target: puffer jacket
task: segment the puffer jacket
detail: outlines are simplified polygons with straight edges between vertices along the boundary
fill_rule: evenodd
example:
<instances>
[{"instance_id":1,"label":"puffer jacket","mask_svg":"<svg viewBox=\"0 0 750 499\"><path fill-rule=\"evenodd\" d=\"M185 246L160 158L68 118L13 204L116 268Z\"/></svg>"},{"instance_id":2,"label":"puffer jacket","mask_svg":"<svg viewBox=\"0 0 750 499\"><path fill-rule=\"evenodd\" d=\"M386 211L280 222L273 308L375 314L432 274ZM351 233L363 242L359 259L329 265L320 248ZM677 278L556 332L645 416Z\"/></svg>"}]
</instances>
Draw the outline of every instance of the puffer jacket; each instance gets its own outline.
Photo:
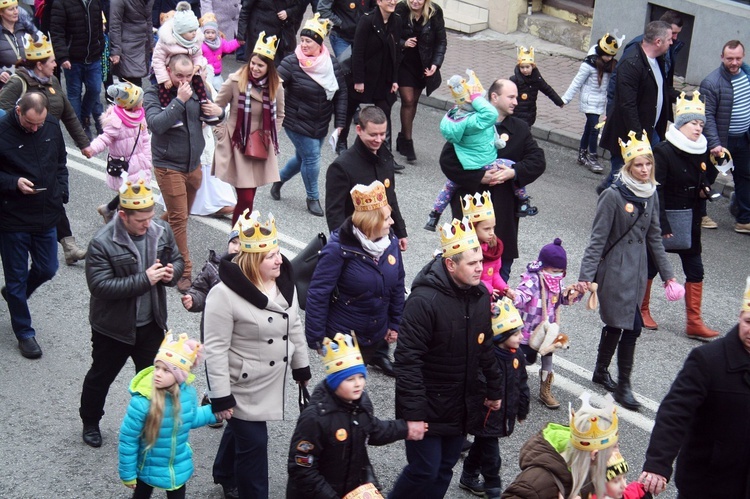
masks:
<instances>
[{"instance_id":1,"label":"puffer jacket","mask_svg":"<svg viewBox=\"0 0 750 499\"><path fill-rule=\"evenodd\" d=\"M310 405L301 413L291 441L287 466L288 476L286 499L325 499L341 497L364 483L377 483L367 452L367 445L385 445L407 437L407 423L402 420L381 421L375 416L373 406L366 392L356 401L350 403L342 400L329 388L325 381L321 381L316 387L311 397ZM341 440L342 429L344 436Z\"/></svg>"},{"instance_id":2,"label":"puffer jacket","mask_svg":"<svg viewBox=\"0 0 750 499\"><path fill-rule=\"evenodd\" d=\"M333 24L332 30L338 36L351 44L353 42L358 20L366 12L368 12L377 6L375 0L319 0L318 5L318 9L323 19L329 19Z\"/></svg>"},{"instance_id":3,"label":"puffer jacket","mask_svg":"<svg viewBox=\"0 0 750 499\"><path fill-rule=\"evenodd\" d=\"M330 55L333 65L333 70L339 87L331 100L327 99L326 92L323 87L311 78L300 66L299 60L296 54L292 53L285 58L278 67L278 72L283 82L285 93L285 114L283 127L293 132L317 139L327 136L331 115L334 115L334 127L343 128L346 123L347 93L346 84L340 65L334 56Z\"/></svg>"},{"instance_id":4,"label":"puffer jacket","mask_svg":"<svg viewBox=\"0 0 750 499\"><path fill-rule=\"evenodd\" d=\"M221 43L218 49L212 49L204 41L202 45L202 52L208 64L212 66L214 71L214 75L218 76L222 74L223 68L222 59L225 54L229 54L235 52L240 46L240 42L236 39L221 39Z\"/></svg>"},{"instance_id":5,"label":"puffer jacket","mask_svg":"<svg viewBox=\"0 0 750 499\"><path fill-rule=\"evenodd\" d=\"M15 64L20 60L25 59L24 38L26 34L36 35L38 31L34 25L33 20L24 8L18 8L18 14L19 18L15 25L12 33L3 27L0 30L0 68L0 72L7 72L11 74L15 73Z\"/></svg>"},{"instance_id":6,"label":"puffer jacket","mask_svg":"<svg viewBox=\"0 0 750 499\"><path fill-rule=\"evenodd\" d=\"M476 98L470 103L475 112L468 112L457 106L453 107L442 119L440 123L440 131L444 138L455 146L455 150L462 167L466 170L477 170L494 162L498 155L498 151L495 145L495 130L494 126L498 119L498 110L482 96Z\"/></svg>"},{"instance_id":7,"label":"puffer jacket","mask_svg":"<svg viewBox=\"0 0 750 499\"><path fill-rule=\"evenodd\" d=\"M192 312L202 312L205 307L205 301L207 296L211 289L221 281L218 270L221 257L216 254L214 250L209 250L209 255L199 275L194 279L190 288L187 293L192 298L193 304L190 310ZM225 253L222 257L227 255Z\"/></svg>"},{"instance_id":8,"label":"puffer jacket","mask_svg":"<svg viewBox=\"0 0 750 499\"><path fill-rule=\"evenodd\" d=\"M295 0L243 0L239 16L237 34L237 38L246 42L248 48L254 46L261 32L265 32L266 37L274 35L279 39L275 59L276 65L295 49L295 19L302 17L299 2ZM285 20L280 20L277 13L283 10L288 14Z\"/></svg>"},{"instance_id":9,"label":"puffer jacket","mask_svg":"<svg viewBox=\"0 0 750 499\"><path fill-rule=\"evenodd\" d=\"M706 116L704 134L708 142L708 150L712 149L721 145L726 146L728 142L728 133L733 107L733 87L731 81L732 76L722 63L719 67L704 78L700 85L700 93L704 97ZM750 65L743 63L741 70L750 78Z\"/></svg>"},{"instance_id":10,"label":"puffer jacket","mask_svg":"<svg viewBox=\"0 0 750 499\"><path fill-rule=\"evenodd\" d=\"M192 450L188 441L190 430L216 422L216 417L211 412L211 406L199 406L197 393L192 383L196 377L191 373L185 382L180 385L179 398L180 405L179 422L175 418L173 407L174 403L170 395L165 396L163 418L157 439L152 447L148 449L142 435L150 407L153 388L154 367L152 366L139 372L132 380L129 387L132 397L121 426L119 437L119 475L122 482L131 483L138 479L149 485L170 491L182 487L193 474Z\"/></svg>"},{"instance_id":11,"label":"puffer jacket","mask_svg":"<svg viewBox=\"0 0 750 499\"><path fill-rule=\"evenodd\" d=\"M104 38L102 18L102 5L100 0L89 0L88 4L80 0L55 0L52 6L50 26L50 36L57 62L59 66L68 61L75 63L93 63L100 60L104 47Z\"/></svg>"},{"instance_id":12,"label":"puffer jacket","mask_svg":"<svg viewBox=\"0 0 750 499\"><path fill-rule=\"evenodd\" d=\"M154 0L112 0L110 5L109 24L110 56L120 56L120 62L112 68L116 74L124 78L143 77L149 74L148 55L152 50L153 34L152 13Z\"/></svg>"},{"instance_id":13,"label":"puffer jacket","mask_svg":"<svg viewBox=\"0 0 750 499\"><path fill-rule=\"evenodd\" d=\"M333 232L327 245L323 247L308 292L306 312L305 329L308 347L318 350L325 336L332 337L338 332L347 333L351 330L355 331L358 341L364 345L370 345L384 338L388 329L398 331L404 304L404 269L396 235L389 233L390 245L377 262L365 252L354 234L351 218L347 218L341 228Z\"/></svg>"},{"instance_id":14,"label":"puffer jacket","mask_svg":"<svg viewBox=\"0 0 750 499\"><path fill-rule=\"evenodd\" d=\"M496 239L496 246L491 249L487 243L481 243L481 247L483 252L483 270L481 279L482 283L486 286L490 294L496 291L502 296L509 287L502 277L500 273L502 266L502 262L501 258L503 253L504 246L501 240Z\"/></svg>"},{"instance_id":15,"label":"puffer jacket","mask_svg":"<svg viewBox=\"0 0 750 499\"><path fill-rule=\"evenodd\" d=\"M447 39L443 11L439 5L431 3L435 11L426 24L422 25L422 19L415 21L422 26L417 39L417 48L423 68L428 69L434 64L438 69L433 75L425 79L425 91L428 96L442 84L442 78L439 70L443 63L447 47ZM407 2L399 2L394 12L402 18L402 31L399 44L402 51L406 50L404 46L406 40L415 36L414 22L410 15L410 9Z\"/></svg>"},{"instance_id":16,"label":"puffer jacket","mask_svg":"<svg viewBox=\"0 0 750 499\"><path fill-rule=\"evenodd\" d=\"M596 65L597 55L593 53L594 48L592 48L587 56L581 64L578 72L564 94L561 98L566 105L572 101L576 93L580 92L579 99L579 109L581 113L601 115L606 112L608 84L611 76L611 72L604 72L602 75L602 80L600 85Z\"/></svg>"},{"instance_id":17,"label":"puffer jacket","mask_svg":"<svg viewBox=\"0 0 750 499\"><path fill-rule=\"evenodd\" d=\"M449 275L442 257L436 257L421 270L414 280L411 293L406 303L400 329L398 345L395 352L396 392L396 416L407 421L424 421L429 423L430 436L456 436L466 433L470 403L480 388L476 381L481 370L486 380L486 399L499 400L502 396L500 371L493 353L489 295L482 284L464 289L458 288Z\"/></svg>"},{"instance_id":18,"label":"puffer jacket","mask_svg":"<svg viewBox=\"0 0 750 499\"><path fill-rule=\"evenodd\" d=\"M202 31L198 29L194 43L191 47L185 47L179 44L176 39L173 32L173 19L169 19L158 29L158 40L154 48L151 63L157 83L161 84L171 80L167 71L168 63L172 57L178 54L183 54L190 57L194 66L201 66L201 74L205 74L205 70L207 63L201 48L204 38Z\"/></svg>"},{"instance_id":19,"label":"puffer jacket","mask_svg":"<svg viewBox=\"0 0 750 499\"><path fill-rule=\"evenodd\" d=\"M544 79L536 66L529 76L524 76L520 71L519 67L515 66L514 75L509 79L516 84L518 88L518 103L513 113L514 117L524 120L530 127L536 122L537 108L537 100L539 91L543 92L557 106L563 105L563 101L555 91Z\"/></svg>"}]
</instances>

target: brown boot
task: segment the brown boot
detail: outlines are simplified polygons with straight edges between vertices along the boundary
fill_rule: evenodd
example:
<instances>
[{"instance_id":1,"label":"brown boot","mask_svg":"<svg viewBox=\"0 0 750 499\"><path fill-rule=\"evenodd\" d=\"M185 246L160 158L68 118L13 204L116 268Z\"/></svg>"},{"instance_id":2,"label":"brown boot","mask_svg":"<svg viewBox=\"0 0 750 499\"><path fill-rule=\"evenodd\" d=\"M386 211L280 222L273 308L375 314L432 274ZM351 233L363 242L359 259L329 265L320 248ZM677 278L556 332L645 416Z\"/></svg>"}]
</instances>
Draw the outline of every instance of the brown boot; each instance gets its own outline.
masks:
<instances>
[{"instance_id":1,"label":"brown boot","mask_svg":"<svg viewBox=\"0 0 750 499\"><path fill-rule=\"evenodd\" d=\"M646 291L640 308L642 319L643 324L643 328L651 330L658 330L658 325L651 316L649 307L651 290L653 280L649 279L647 282Z\"/></svg>"},{"instance_id":2,"label":"brown boot","mask_svg":"<svg viewBox=\"0 0 750 499\"><path fill-rule=\"evenodd\" d=\"M557 409L560 405L559 401L552 395L551 388L554 378L554 373L540 370L539 374L540 376L540 388L539 399L548 409Z\"/></svg>"},{"instance_id":3,"label":"brown boot","mask_svg":"<svg viewBox=\"0 0 750 499\"><path fill-rule=\"evenodd\" d=\"M70 236L62 239L60 242L63 247L64 251L64 255L65 261L67 265L71 265L75 264L78 260L84 260L86 256L86 250L80 249L77 245L74 236Z\"/></svg>"},{"instance_id":4,"label":"brown boot","mask_svg":"<svg viewBox=\"0 0 750 499\"><path fill-rule=\"evenodd\" d=\"M685 300L687 317L686 334L689 338L704 341L709 341L719 336L720 333L707 327L702 321L701 312L703 282L694 283L685 282Z\"/></svg>"}]
</instances>

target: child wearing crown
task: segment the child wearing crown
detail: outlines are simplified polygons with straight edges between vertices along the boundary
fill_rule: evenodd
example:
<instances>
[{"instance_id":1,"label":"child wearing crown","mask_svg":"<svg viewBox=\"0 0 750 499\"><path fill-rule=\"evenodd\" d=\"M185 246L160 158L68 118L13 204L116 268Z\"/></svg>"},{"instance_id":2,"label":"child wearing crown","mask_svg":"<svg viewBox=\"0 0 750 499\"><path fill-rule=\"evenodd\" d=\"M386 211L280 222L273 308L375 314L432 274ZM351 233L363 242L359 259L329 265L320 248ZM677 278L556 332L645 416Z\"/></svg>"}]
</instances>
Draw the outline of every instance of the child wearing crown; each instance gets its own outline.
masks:
<instances>
[{"instance_id":1,"label":"child wearing crown","mask_svg":"<svg viewBox=\"0 0 750 499\"><path fill-rule=\"evenodd\" d=\"M299 499L345 497L382 497L377 489L378 483L367 453L367 445L384 445L401 439L420 440L427 425L421 422L407 422L400 420L381 421L374 414L374 408L365 390L367 372L356 339L356 334L337 333L333 339L326 338L323 343L323 360L326 378L316 386L309 404L300 415L290 445L288 465L287 499Z\"/></svg>"},{"instance_id":2,"label":"child wearing crown","mask_svg":"<svg viewBox=\"0 0 750 499\"><path fill-rule=\"evenodd\" d=\"M518 103L514 110L512 115L527 123L529 127L533 126L536 120L538 91L541 91L560 108L564 108L564 102L551 86L544 80L535 62L534 48L518 47L517 64L514 70L514 75L509 78L518 87Z\"/></svg>"},{"instance_id":3,"label":"child wearing crown","mask_svg":"<svg viewBox=\"0 0 750 499\"><path fill-rule=\"evenodd\" d=\"M615 449L607 463L606 478L606 494L603 499L641 499L647 496L642 483L636 481L628 484L625 476L629 469L628 464L619 451L619 446L615 446ZM592 494L590 499L597 499L596 495Z\"/></svg>"},{"instance_id":4,"label":"child wearing crown","mask_svg":"<svg viewBox=\"0 0 750 499\"><path fill-rule=\"evenodd\" d=\"M469 81L456 74L447 81L456 104L441 120L440 129L444 138L454 145L456 154L464 170L492 170L500 166L512 167L513 161L498 158L498 149L503 149L506 145L507 137L496 136L495 125L498 119L498 113L494 106L483 96L484 89L473 71L467 70ZM436 199L424 229L434 232L444 211L458 187L454 182L448 180ZM520 203L515 216L523 217L536 215L539 210L529 204L530 198L523 187L515 186L514 192Z\"/></svg>"},{"instance_id":5,"label":"child wearing crown","mask_svg":"<svg viewBox=\"0 0 750 499\"><path fill-rule=\"evenodd\" d=\"M192 383L195 378L191 371L202 359L201 344L184 334L175 335L168 331L154 360L154 365L139 372L130 383L131 401L120 429L119 444L119 475L125 486L135 490L133 498L150 498L154 487L166 490L168 499L185 498L185 484L193 473L192 452L188 443L189 430L217 421L219 415L212 414L210 406L198 407L197 393ZM231 410L224 416L231 417Z\"/></svg>"}]
</instances>

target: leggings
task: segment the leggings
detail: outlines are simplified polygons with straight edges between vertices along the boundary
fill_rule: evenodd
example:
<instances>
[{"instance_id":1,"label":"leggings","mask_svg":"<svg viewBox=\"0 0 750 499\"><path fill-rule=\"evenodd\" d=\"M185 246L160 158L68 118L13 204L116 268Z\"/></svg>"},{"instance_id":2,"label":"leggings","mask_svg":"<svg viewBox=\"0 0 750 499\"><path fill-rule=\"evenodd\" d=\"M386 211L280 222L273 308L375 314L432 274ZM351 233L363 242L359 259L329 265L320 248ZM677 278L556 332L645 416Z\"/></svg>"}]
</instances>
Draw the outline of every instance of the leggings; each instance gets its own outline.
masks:
<instances>
[{"instance_id":1,"label":"leggings","mask_svg":"<svg viewBox=\"0 0 750 499\"><path fill-rule=\"evenodd\" d=\"M245 210L248 209L251 214L253 210L254 200L256 192L256 188L236 188L237 196L237 203L236 203L232 218L232 225L234 225Z\"/></svg>"},{"instance_id":2,"label":"leggings","mask_svg":"<svg viewBox=\"0 0 750 499\"><path fill-rule=\"evenodd\" d=\"M447 180L443 188L439 193L434 203L433 210L438 213L442 214L449 204L459 186L450 180ZM482 167L483 170L489 170L498 166L512 167L514 163L513 161L503 159L499 159ZM524 201L528 198L525 188L515 185L514 188L514 193L519 200Z\"/></svg>"},{"instance_id":3,"label":"leggings","mask_svg":"<svg viewBox=\"0 0 750 499\"><path fill-rule=\"evenodd\" d=\"M132 499L147 499L151 497L154 487L153 487L138 479L137 484ZM166 491L167 499L185 499L186 495L186 487L184 485L179 488L171 491Z\"/></svg>"}]
</instances>

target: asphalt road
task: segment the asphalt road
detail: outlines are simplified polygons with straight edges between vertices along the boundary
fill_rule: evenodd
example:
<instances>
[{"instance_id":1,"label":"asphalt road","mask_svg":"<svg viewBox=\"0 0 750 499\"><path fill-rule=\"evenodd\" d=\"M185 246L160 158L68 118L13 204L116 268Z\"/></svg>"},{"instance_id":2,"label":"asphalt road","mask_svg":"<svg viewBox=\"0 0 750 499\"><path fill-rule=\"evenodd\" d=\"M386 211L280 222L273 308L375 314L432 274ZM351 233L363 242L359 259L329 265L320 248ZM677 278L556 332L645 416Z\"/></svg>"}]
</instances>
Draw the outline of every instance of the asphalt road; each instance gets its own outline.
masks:
<instances>
[{"instance_id":1,"label":"asphalt road","mask_svg":"<svg viewBox=\"0 0 750 499\"><path fill-rule=\"evenodd\" d=\"M60 250L60 269L56 277L37 291L30 301L34 325L45 356L34 362L21 357L11 330L5 302L0 302L0 446L0 498L129 498L117 475L117 434L129 397L127 386L134 372L130 362L112 386L101 426L105 445L95 450L82 443L78 407L82 380L90 364L89 297L82 263L65 267ZM536 258L540 247L560 236L569 256L568 282L574 282L588 238L596 202L594 188L600 178L575 164L575 152L543 143L548 163L546 174L527 189L541 213L520 222L520 253L509 283L515 286L526 264ZM689 351L699 344L684 337L684 304L667 302L658 286L653 295L652 313L660 325L659 332L644 332L638 344L634 386L645 407L640 414L620 409L620 446L631 467L630 480L638 478L655 412ZM530 418L516 428L516 434L501 441L502 473L506 486L518 472L517 453L524 441L550 421L568 423L567 405L586 389L602 397L604 391L590 382L601 324L597 314L580 305L562 311L562 329L571 337L572 349L555 357L556 384L553 389L563 406L554 412L538 403L538 366L529 367L532 398ZM419 160L396 179L399 200L410 233L408 250L404 255L408 284L439 245L438 235L422 230L435 195L444 181L437 162L442 141L437 131L441 111L420 107L414 136ZM736 323L745 278L750 272L747 262L750 238L733 232L725 198L709 206L709 213L719 224L719 230L704 231L705 286L704 307L706 323L725 333ZM113 196L104 183L104 161L84 159L70 143L69 156L71 200L67 207L75 236L84 245L103 223L94 208ZM299 175L282 188L282 202L271 201L267 187L259 189L255 205L265 215L271 210L276 217L284 253L292 255L318 232L326 230L324 220L306 213L302 182ZM295 387L288 385L286 421L269 423L269 447L271 498L284 497L287 449L297 414ZM196 472L188 484L188 497L221 498L221 489L211 481L211 464L222 431L203 427L191 434ZM230 222L193 216L189 226L189 242L197 273L210 249L224 250ZM382 448L370 448L370 456L385 490L389 490L406 461L401 442ZM372 369L368 378L368 389L380 418L393 418L393 381ZM170 328L198 337L199 316L183 310L176 289L169 293ZM471 496L457 488L460 462L447 498L466 498ZM286 136L282 133L281 164L294 152ZM322 158L321 185L333 154L327 146ZM314 384L322 379L322 367L311 354ZM673 498L677 495L672 485L662 497ZM205 377L198 373L198 390L205 388ZM679 269L679 259L669 258Z\"/></svg>"}]
</instances>

